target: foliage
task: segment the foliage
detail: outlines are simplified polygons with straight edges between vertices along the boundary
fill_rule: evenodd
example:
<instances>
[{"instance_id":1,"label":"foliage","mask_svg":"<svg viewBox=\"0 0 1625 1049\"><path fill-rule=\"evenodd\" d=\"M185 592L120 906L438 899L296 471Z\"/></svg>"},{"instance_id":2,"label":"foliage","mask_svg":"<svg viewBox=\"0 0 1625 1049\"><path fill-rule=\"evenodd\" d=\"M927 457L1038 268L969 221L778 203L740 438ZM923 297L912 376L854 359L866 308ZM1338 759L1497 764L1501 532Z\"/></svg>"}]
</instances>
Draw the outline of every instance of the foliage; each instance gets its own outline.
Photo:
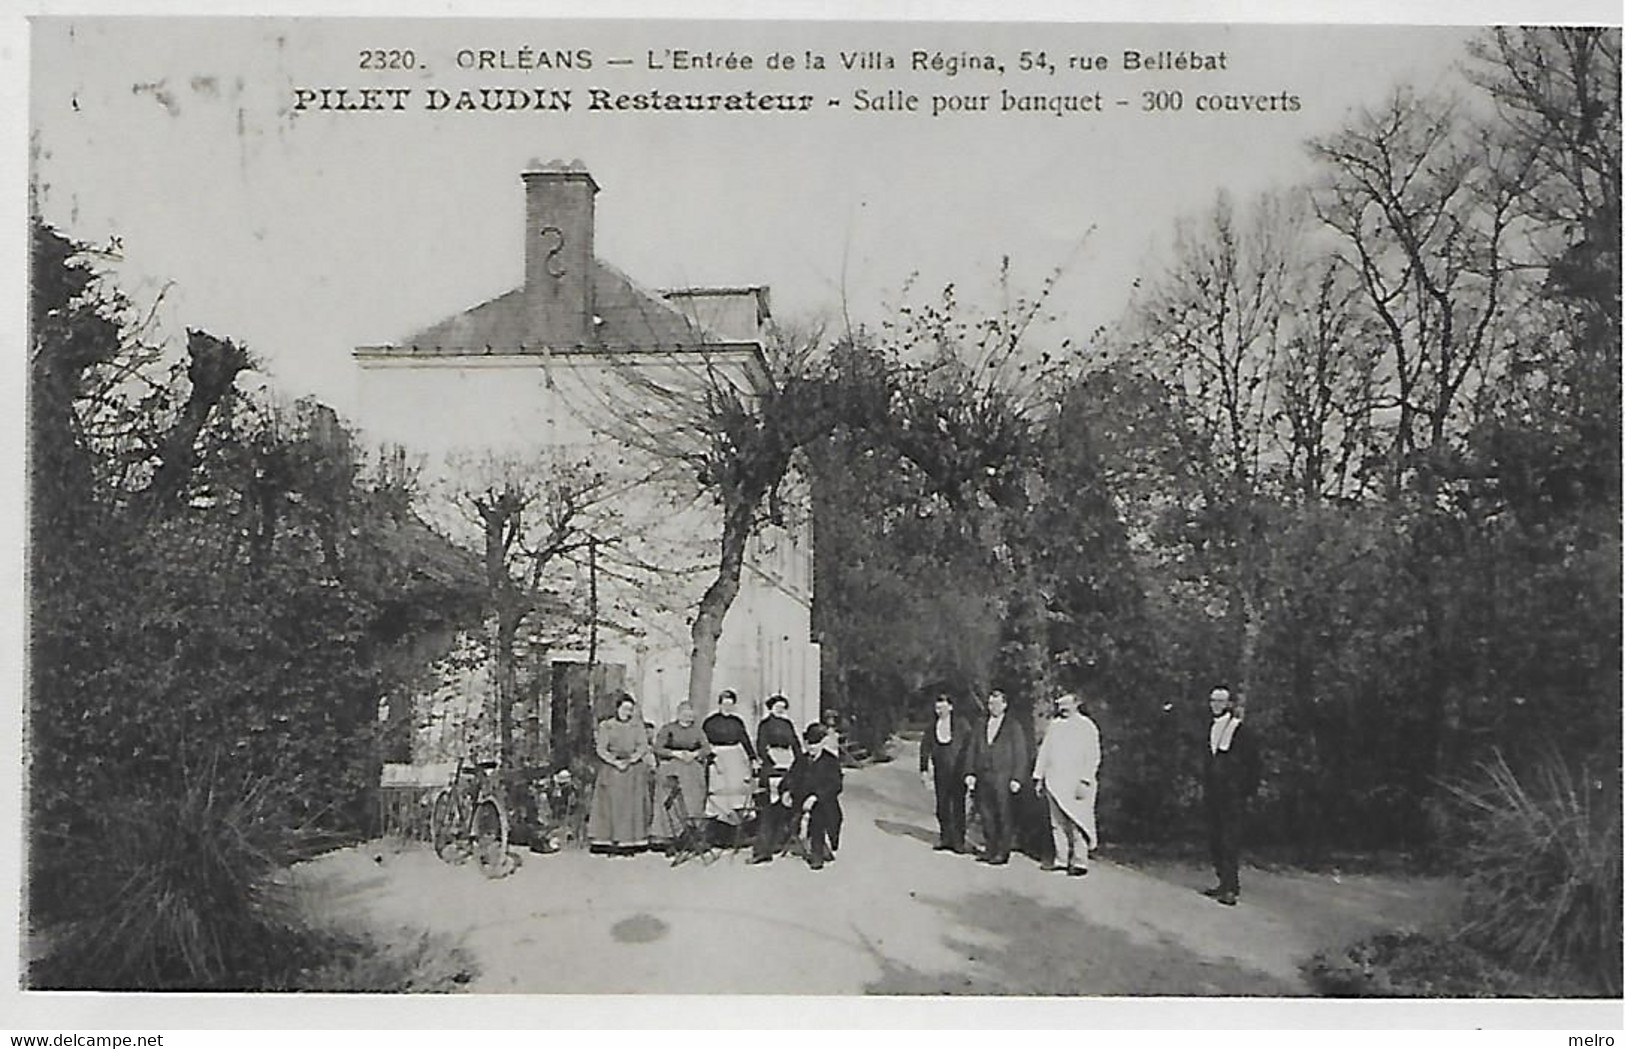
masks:
<instances>
[{"instance_id":1,"label":"foliage","mask_svg":"<svg viewBox=\"0 0 1625 1049\"><path fill-rule=\"evenodd\" d=\"M127 301L97 275L85 250L36 222L32 313L29 743L29 921L38 929L68 929L54 978L68 985L215 986L238 977L258 936L278 937L287 924L265 894L264 875L299 855L314 832L353 837L368 830L378 767L377 700L408 667L413 636L468 612L470 599L409 510L402 478L364 462L333 412L309 401L286 406L251 392L252 357L241 347L199 331L188 332L184 361L170 367Z\"/></svg>"},{"instance_id":2,"label":"foliage","mask_svg":"<svg viewBox=\"0 0 1625 1049\"><path fill-rule=\"evenodd\" d=\"M1505 29L1479 39L1465 95L1424 95L1405 87L1309 144L1319 168L1312 184L1247 203L1223 198L1175 232L1175 257L1150 276L1125 322L1085 351L1052 328L1050 283L986 311L955 290L902 306L877 329L778 338L765 361L683 354L628 386L627 440L706 488L722 515L717 571L693 618L691 697L707 702L716 642L752 536L784 515L784 488L811 480L817 562L814 626L824 647L826 696L872 750L935 690L976 697L1001 686L1025 716L1062 688L1081 691L1103 731L1102 827L1110 839L1186 836L1197 807L1205 691L1221 679L1241 691L1267 767L1253 822L1258 845L1288 843L1307 861L1351 848L1464 851L1477 893L1470 938L1523 972L1576 969L1618 992L1619 814L1595 795L1617 802L1621 629L1618 31ZM284 857L297 843L231 828L297 827L356 833L373 776L377 700L414 671L417 638L503 610L510 637L548 594L540 567L585 535L567 492L498 485L462 493L480 521L484 576L415 519L408 480L366 462L331 411L252 395L256 364L247 348L200 331L173 348L93 265L95 254L36 223L30 359L31 583L31 918L113 930L119 947L97 979L218 979L227 928L187 930L220 884L252 897L256 857ZM1349 993L1488 994L1508 985L1464 945L1396 935L1321 964L1325 984ZM145 884L171 885L165 928L120 924L108 906ZM190 867L123 823L208 839ZM203 806L185 776L228 765L244 785ZM132 861L90 883L104 840L121 840ZM260 921L255 912L220 907L222 923Z\"/></svg>"},{"instance_id":3,"label":"foliage","mask_svg":"<svg viewBox=\"0 0 1625 1049\"><path fill-rule=\"evenodd\" d=\"M842 366L885 399L884 419L850 419L810 453L819 510L817 623L835 702L890 728L923 691L1005 689L1026 710L1063 687L1082 691L1103 731L1102 826L1112 838L1165 839L1194 832L1207 688L1223 679L1244 694L1267 769L1252 821L1257 846L1287 846L1308 863L1350 849L1398 849L1432 862L1443 858L1460 817L1446 788L1501 749L1516 768L1546 748L1590 764L1618 758L1620 671L1618 32L1508 29L1485 34L1476 49L1475 96L1424 95L1405 87L1310 144L1320 169L1312 184L1243 203L1221 196L1207 214L1181 224L1167 268L1148 276L1125 322L1082 352L1042 323L1047 290L985 315L948 288L935 302L905 304L879 332L847 341Z\"/></svg>"},{"instance_id":4,"label":"foliage","mask_svg":"<svg viewBox=\"0 0 1625 1049\"><path fill-rule=\"evenodd\" d=\"M826 651L826 681L834 685L834 706L854 712L863 744L874 750L920 697L946 690L963 701L976 701L994 681L1006 687L1018 713L1032 710L1038 661L1011 666L1012 651L1039 652L1045 612L1026 597L1032 577L1022 523L1038 460L1037 424L1054 381L1053 352L1029 356L1027 343L1042 326L1051 281L1033 298L1018 298L1005 309L980 316L962 305L951 285L935 300L906 306L877 333L855 331L831 348L828 375L832 388L843 393L828 432L806 446L815 502L814 537L821 555L813 617ZM1036 615L1018 613L1023 599Z\"/></svg>"},{"instance_id":5,"label":"foliage","mask_svg":"<svg viewBox=\"0 0 1625 1049\"><path fill-rule=\"evenodd\" d=\"M441 936L425 933L406 940L388 939L366 931L338 930L312 936L299 960L304 963L264 990L333 993L453 993L463 990L478 973L472 961L462 949Z\"/></svg>"},{"instance_id":6,"label":"foliage","mask_svg":"<svg viewBox=\"0 0 1625 1049\"><path fill-rule=\"evenodd\" d=\"M53 931L50 953L27 974L32 989L312 991L374 993L455 991L472 978L471 964L458 949L427 933L407 942L385 940L368 932L311 927L284 875L286 859L306 855L322 847L326 836L286 825L267 784L231 773L216 761L181 774L176 794L118 799L105 805L93 830L102 861L70 873L64 893L72 920Z\"/></svg>"},{"instance_id":7,"label":"foliage","mask_svg":"<svg viewBox=\"0 0 1625 1049\"><path fill-rule=\"evenodd\" d=\"M989 595L981 554L945 528L942 515L926 510L922 480L899 459L873 444L868 434L842 430L809 447L807 456L813 484L815 561L818 565L813 624L826 650L825 705L855 715L854 729L865 749L878 750L907 713L910 700L935 684L987 681L998 636L1000 609Z\"/></svg>"},{"instance_id":8,"label":"foliage","mask_svg":"<svg viewBox=\"0 0 1625 1049\"><path fill-rule=\"evenodd\" d=\"M1468 892L1463 933L1525 974L1577 973L1594 994L1619 995L1622 956L1620 786L1617 774L1600 775L1584 766L1573 767L1555 751L1520 778L1500 755L1483 768L1483 782L1454 788L1471 830L1465 856Z\"/></svg>"},{"instance_id":9,"label":"foliage","mask_svg":"<svg viewBox=\"0 0 1625 1049\"><path fill-rule=\"evenodd\" d=\"M1460 940L1437 938L1411 931L1378 934L1338 952L1319 952L1302 969L1316 993L1328 997L1395 997L1462 998L1504 997L1519 994L1518 978Z\"/></svg>"},{"instance_id":10,"label":"foliage","mask_svg":"<svg viewBox=\"0 0 1625 1049\"><path fill-rule=\"evenodd\" d=\"M302 934L293 901L270 880L285 860L311 847L313 837L283 823L269 782L232 773L213 756L200 767L179 769L169 791L155 784L139 794L104 799L81 832L92 836L75 855L97 854L97 861L61 872L56 890L63 911L71 915L45 965L32 976L36 986L110 989L210 988L232 985L296 946Z\"/></svg>"}]
</instances>

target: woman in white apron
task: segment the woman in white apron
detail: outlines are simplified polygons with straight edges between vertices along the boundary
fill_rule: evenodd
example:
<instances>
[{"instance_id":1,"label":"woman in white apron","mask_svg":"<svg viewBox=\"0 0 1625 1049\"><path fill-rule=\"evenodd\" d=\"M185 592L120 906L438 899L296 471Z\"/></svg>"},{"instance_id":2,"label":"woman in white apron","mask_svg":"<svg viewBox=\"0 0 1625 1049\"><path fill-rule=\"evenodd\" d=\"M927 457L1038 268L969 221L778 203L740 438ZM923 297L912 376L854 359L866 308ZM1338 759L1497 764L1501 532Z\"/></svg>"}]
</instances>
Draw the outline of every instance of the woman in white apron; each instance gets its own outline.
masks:
<instances>
[{"instance_id":1,"label":"woman in white apron","mask_svg":"<svg viewBox=\"0 0 1625 1049\"><path fill-rule=\"evenodd\" d=\"M749 804L757 757L744 721L735 713L737 698L733 690L725 690L718 695L718 709L705 719L701 727L710 749L710 762L708 767L705 815L736 826L741 822L743 812Z\"/></svg>"}]
</instances>

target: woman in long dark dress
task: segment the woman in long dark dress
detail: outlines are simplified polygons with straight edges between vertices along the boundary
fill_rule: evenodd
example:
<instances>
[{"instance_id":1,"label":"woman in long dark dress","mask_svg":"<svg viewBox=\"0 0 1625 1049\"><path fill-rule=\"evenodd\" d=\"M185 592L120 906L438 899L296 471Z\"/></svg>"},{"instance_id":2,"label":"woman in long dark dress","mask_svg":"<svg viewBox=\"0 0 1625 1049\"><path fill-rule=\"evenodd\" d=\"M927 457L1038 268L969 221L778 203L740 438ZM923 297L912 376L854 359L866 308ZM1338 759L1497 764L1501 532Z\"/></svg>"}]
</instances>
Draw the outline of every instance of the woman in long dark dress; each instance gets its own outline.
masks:
<instances>
[{"instance_id":1,"label":"woman in long dark dress","mask_svg":"<svg viewBox=\"0 0 1625 1049\"><path fill-rule=\"evenodd\" d=\"M594 850L626 855L647 847L649 826L649 768L644 759L649 749L648 735L643 723L636 715L636 702L630 694L623 694L617 704L615 717L599 722L596 735L596 749L599 763L588 830L589 841Z\"/></svg>"},{"instance_id":2,"label":"woman in long dark dress","mask_svg":"<svg viewBox=\"0 0 1625 1049\"><path fill-rule=\"evenodd\" d=\"M677 822L678 814L671 803L672 791L676 790L682 801L681 815L692 824L703 819L706 794L705 762L711 747L696 720L693 706L685 701L677 707L677 719L663 726L656 735L653 752L658 761L653 815L651 823L651 837L657 845L668 844L679 837L684 828Z\"/></svg>"},{"instance_id":3,"label":"woman in long dark dress","mask_svg":"<svg viewBox=\"0 0 1625 1049\"><path fill-rule=\"evenodd\" d=\"M736 825L740 822L753 790L753 773L757 757L744 721L735 713L737 698L733 690L725 690L718 695L718 709L705 719L701 727L710 749L711 757L704 810L706 815Z\"/></svg>"}]
</instances>

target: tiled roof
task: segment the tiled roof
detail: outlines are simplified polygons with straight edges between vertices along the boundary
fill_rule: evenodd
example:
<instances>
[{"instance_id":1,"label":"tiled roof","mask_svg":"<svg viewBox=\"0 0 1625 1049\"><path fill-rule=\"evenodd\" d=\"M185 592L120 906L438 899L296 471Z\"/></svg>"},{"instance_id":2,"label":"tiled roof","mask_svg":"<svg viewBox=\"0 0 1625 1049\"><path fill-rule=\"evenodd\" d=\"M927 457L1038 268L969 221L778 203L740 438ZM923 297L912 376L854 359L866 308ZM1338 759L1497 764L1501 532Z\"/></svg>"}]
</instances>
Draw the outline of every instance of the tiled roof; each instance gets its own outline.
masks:
<instances>
[{"instance_id":1,"label":"tiled roof","mask_svg":"<svg viewBox=\"0 0 1625 1049\"><path fill-rule=\"evenodd\" d=\"M644 290L611 266L595 259L593 274L594 314L602 320L596 327L597 339L591 348L614 351L653 350L669 351L723 341L678 311L655 293ZM530 331L522 286L413 334L391 348L406 352L484 352L488 349L511 353L518 349L565 350L571 347L544 347L544 340Z\"/></svg>"}]
</instances>

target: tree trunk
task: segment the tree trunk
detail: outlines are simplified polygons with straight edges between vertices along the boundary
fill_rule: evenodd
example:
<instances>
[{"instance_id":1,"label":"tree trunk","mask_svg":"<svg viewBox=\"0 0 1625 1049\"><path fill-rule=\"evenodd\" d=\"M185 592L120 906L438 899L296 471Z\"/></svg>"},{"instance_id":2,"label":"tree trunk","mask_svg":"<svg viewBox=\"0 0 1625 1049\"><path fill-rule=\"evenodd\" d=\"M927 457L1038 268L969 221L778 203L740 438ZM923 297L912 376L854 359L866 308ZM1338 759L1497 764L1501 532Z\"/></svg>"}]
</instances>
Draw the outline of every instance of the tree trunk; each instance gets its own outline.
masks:
<instances>
[{"instance_id":1,"label":"tree trunk","mask_svg":"<svg viewBox=\"0 0 1625 1049\"><path fill-rule=\"evenodd\" d=\"M691 632L692 647L688 697L697 710L708 710L713 683L717 648L725 617L738 593L745 548L750 537L755 508L755 503L740 499L730 503L725 510L721 556L717 575L700 600Z\"/></svg>"},{"instance_id":2,"label":"tree trunk","mask_svg":"<svg viewBox=\"0 0 1625 1049\"><path fill-rule=\"evenodd\" d=\"M566 715L571 727L570 735L571 759L588 755L593 747L594 720L597 710L597 681L599 677L598 656L599 621L600 617L596 541L590 539L588 544L589 562L589 598L588 653L585 687L576 708Z\"/></svg>"},{"instance_id":3,"label":"tree trunk","mask_svg":"<svg viewBox=\"0 0 1625 1049\"><path fill-rule=\"evenodd\" d=\"M1241 643L1238 670L1238 685L1244 703L1250 702L1255 676L1256 655L1262 626L1258 604L1251 580L1244 575L1239 587L1240 593Z\"/></svg>"},{"instance_id":4,"label":"tree trunk","mask_svg":"<svg viewBox=\"0 0 1625 1049\"><path fill-rule=\"evenodd\" d=\"M275 482L269 478L258 485L257 500L259 507L259 520L251 548L251 571L255 578L261 577L272 557L279 520L281 497Z\"/></svg>"},{"instance_id":5,"label":"tree trunk","mask_svg":"<svg viewBox=\"0 0 1625 1049\"><path fill-rule=\"evenodd\" d=\"M496 638L496 660L497 678L496 698L499 754L504 768L512 766L515 758L512 723L517 680L516 657L516 638L523 613L512 606L511 601L504 601L498 612Z\"/></svg>"},{"instance_id":6,"label":"tree trunk","mask_svg":"<svg viewBox=\"0 0 1625 1049\"><path fill-rule=\"evenodd\" d=\"M1244 704L1251 703L1258 643L1262 630L1261 610L1258 590L1260 583L1261 569L1259 556L1260 534L1256 508L1249 497L1245 503L1240 503L1233 509L1233 540L1235 544L1234 575L1230 593L1231 613L1235 618L1239 634L1235 685Z\"/></svg>"},{"instance_id":7,"label":"tree trunk","mask_svg":"<svg viewBox=\"0 0 1625 1049\"><path fill-rule=\"evenodd\" d=\"M148 493L159 506L171 505L178 499L198 462L197 441L212 413L231 391L237 375L252 365L247 352L229 340L215 338L202 331L188 331L189 376L191 389L179 419L165 436L160 464L153 477Z\"/></svg>"},{"instance_id":8,"label":"tree trunk","mask_svg":"<svg viewBox=\"0 0 1625 1049\"><path fill-rule=\"evenodd\" d=\"M512 718L517 681L516 662L516 638L523 621L530 610L529 603L510 578L507 565L508 540L520 527L518 502L511 492L506 492L488 501L475 500L474 504L480 515L484 531L484 562L487 592L495 610L496 624L494 640L496 679L495 715L499 758L507 766L514 758Z\"/></svg>"}]
</instances>

